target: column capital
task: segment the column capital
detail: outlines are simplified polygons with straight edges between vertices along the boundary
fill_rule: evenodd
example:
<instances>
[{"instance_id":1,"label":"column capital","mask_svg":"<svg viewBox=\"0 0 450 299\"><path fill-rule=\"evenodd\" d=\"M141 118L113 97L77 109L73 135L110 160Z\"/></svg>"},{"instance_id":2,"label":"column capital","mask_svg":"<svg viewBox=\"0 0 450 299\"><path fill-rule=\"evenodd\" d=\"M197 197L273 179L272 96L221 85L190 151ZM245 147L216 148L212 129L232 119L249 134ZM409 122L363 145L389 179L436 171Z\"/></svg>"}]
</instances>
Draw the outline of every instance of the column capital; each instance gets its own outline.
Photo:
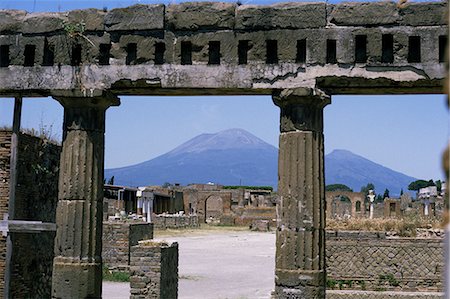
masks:
<instances>
[{"instance_id":1,"label":"column capital","mask_svg":"<svg viewBox=\"0 0 450 299\"><path fill-rule=\"evenodd\" d=\"M65 132L74 130L89 131L96 131L104 134L105 112L110 106L117 106L121 103L117 96L110 93L104 93L103 96L89 97L78 97L70 96L66 97L60 96L54 98L64 107L64 124L63 124Z\"/></svg>"},{"instance_id":2,"label":"column capital","mask_svg":"<svg viewBox=\"0 0 450 299\"><path fill-rule=\"evenodd\" d=\"M283 90L278 90L274 91L272 98L275 105L279 106L281 110L280 121L280 132L301 131L310 131L323 132L323 108L331 102L330 97L322 92L317 90L310 90L306 91L302 89L287 89Z\"/></svg>"},{"instance_id":3,"label":"column capital","mask_svg":"<svg viewBox=\"0 0 450 299\"><path fill-rule=\"evenodd\" d=\"M115 95L109 92L104 92L102 96L86 97L79 97L71 95L65 96L54 96L54 100L55 99L65 108L88 108L101 109L105 110L111 106L120 106L120 99Z\"/></svg>"}]
</instances>

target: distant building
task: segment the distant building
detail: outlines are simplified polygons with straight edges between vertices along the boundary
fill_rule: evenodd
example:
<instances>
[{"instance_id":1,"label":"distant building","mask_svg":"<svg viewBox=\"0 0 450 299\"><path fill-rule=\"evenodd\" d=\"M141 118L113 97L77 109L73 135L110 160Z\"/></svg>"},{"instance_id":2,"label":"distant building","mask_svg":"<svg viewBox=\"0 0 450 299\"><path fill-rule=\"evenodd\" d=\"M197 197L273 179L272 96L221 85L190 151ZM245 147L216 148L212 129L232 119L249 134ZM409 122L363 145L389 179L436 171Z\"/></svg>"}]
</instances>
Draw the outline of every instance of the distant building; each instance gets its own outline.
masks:
<instances>
[{"instance_id":1,"label":"distant building","mask_svg":"<svg viewBox=\"0 0 450 299\"><path fill-rule=\"evenodd\" d=\"M435 186L428 186L430 187L421 188L419 189L418 194L418 199L423 199L433 197L437 197L438 195L437 187Z\"/></svg>"}]
</instances>

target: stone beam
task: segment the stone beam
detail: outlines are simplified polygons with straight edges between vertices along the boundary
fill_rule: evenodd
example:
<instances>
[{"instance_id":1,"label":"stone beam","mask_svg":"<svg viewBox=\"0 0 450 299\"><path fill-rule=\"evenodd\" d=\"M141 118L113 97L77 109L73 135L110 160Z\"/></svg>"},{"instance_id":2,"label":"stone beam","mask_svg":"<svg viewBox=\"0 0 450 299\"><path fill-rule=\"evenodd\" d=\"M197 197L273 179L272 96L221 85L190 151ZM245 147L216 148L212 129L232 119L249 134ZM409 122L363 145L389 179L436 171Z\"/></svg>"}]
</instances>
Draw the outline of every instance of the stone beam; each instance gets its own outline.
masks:
<instances>
[{"instance_id":1,"label":"stone beam","mask_svg":"<svg viewBox=\"0 0 450 299\"><path fill-rule=\"evenodd\" d=\"M279 172L278 193L281 201L277 209L276 262L274 298L325 298L326 281L325 264L325 211L326 205L324 193L324 154L323 131L323 108L330 102L330 98L323 94L310 94L297 90L285 90L274 92L273 101L281 109L280 124L279 155Z\"/></svg>"},{"instance_id":2,"label":"stone beam","mask_svg":"<svg viewBox=\"0 0 450 299\"><path fill-rule=\"evenodd\" d=\"M138 5L106 11L91 9L57 13L29 13L13 10L0 10L0 61L1 95L48 95L57 90L77 90L88 95L109 90L117 94L165 94L174 90L184 90L194 94L206 89L222 94L261 93L270 94L272 89L320 88L329 94L404 93L439 93L445 76L444 53L448 28L445 17L447 7L445 2L408 3L400 6L392 2L342 3L335 5L324 3L281 3L267 6L253 5L238 5L230 3L190 2L177 5Z\"/></svg>"},{"instance_id":3,"label":"stone beam","mask_svg":"<svg viewBox=\"0 0 450 299\"><path fill-rule=\"evenodd\" d=\"M59 184L59 190L56 221L57 231L55 242L55 253L52 282L52 298L101 298L102 274L102 209L103 191L105 112L108 107L119 103L117 98L113 96L104 96L102 97L84 98L62 97L56 99L64 106L63 143L60 161Z\"/></svg>"}]
</instances>

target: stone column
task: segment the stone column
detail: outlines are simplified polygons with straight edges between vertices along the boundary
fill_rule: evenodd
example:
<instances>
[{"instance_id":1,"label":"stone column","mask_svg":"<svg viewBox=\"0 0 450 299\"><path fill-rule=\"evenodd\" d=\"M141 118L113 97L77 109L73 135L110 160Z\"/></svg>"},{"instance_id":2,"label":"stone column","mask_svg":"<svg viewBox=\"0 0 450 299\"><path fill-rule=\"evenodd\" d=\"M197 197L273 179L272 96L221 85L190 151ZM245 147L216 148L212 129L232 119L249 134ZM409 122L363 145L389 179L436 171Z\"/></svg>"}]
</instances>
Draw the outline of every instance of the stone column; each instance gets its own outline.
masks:
<instances>
[{"instance_id":1,"label":"stone column","mask_svg":"<svg viewBox=\"0 0 450 299\"><path fill-rule=\"evenodd\" d=\"M324 154L323 131L323 109L330 101L330 97L323 95L319 96L302 93L302 90L284 90L273 95L274 103L281 108L280 124L279 157L278 173L279 177L278 188L280 203L277 207L276 264L274 298L325 298L326 279L325 266L325 215L326 203L324 193Z\"/></svg>"},{"instance_id":2,"label":"stone column","mask_svg":"<svg viewBox=\"0 0 450 299\"><path fill-rule=\"evenodd\" d=\"M64 107L63 142L60 161L59 190L56 221L57 227L57 232L55 240L55 253L52 282L52 298L101 298L102 286L102 210L104 166L104 148L105 114L107 108L112 105L118 105L119 101L113 96L92 98L61 98L57 99Z\"/></svg>"}]
</instances>

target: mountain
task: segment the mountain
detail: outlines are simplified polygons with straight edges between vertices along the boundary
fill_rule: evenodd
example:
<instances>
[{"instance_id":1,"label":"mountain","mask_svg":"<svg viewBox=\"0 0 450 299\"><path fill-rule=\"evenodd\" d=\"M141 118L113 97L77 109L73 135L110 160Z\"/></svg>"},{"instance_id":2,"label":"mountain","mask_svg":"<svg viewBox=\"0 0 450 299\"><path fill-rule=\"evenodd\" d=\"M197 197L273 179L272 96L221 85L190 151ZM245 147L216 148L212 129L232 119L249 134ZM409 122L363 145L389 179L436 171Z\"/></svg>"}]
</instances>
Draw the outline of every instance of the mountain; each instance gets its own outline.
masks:
<instances>
[{"instance_id":1,"label":"mountain","mask_svg":"<svg viewBox=\"0 0 450 299\"><path fill-rule=\"evenodd\" d=\"M105 170L105 178L115 177L115 184L135 186L160 185L167 182L185 185L192 183L205 183L212 182L224 185L247 185L272 186L276 188L277 182L277 171L278 151L276 147L272 146L246 131L241 129L231 129L212 134L202 134L182 144L173 150L149 161L126 167Z\"/></svg>"},{"instance_id":2,"label":"mountain","mask_svg":"<svg viewBox=\"0 0 450 299\"><path fill-rule=\"evenodd\" d=\"M253 185L277 187L277 175L278 149L246 131L241 129L231 129L212 134L202 134L186 142L169 152L153 159L135 165L119 168L105 170L105 178L115 177L115 184L132 186L161 185L166 182L186 185L192 183L205 183L212 182L224 185ZM325 156L325 174L326 184L342 183L357 191L370 182L374 184L377 193L383 193L386 188L390 190L391 195L399 194L402 187L406 192L408 184L416 179L385 167L345 150L336 150Z\"/></svg>"},{"instance_id":3,"label":"mountain","mask_svg":"<svg viewBox=\"0 0 450 299\"><path fill-rule=\"evenodd\" d=\"M389 190L391 195L399 195L402 188L406 193L408 184L416 179L373 162L365 158L346 150L336 150L325 156L325 180L327 185L341 183L348 186L357 192L368 183L374 183L376 193L383 193L385 189Z\"/></svg>"}]
</instances>

